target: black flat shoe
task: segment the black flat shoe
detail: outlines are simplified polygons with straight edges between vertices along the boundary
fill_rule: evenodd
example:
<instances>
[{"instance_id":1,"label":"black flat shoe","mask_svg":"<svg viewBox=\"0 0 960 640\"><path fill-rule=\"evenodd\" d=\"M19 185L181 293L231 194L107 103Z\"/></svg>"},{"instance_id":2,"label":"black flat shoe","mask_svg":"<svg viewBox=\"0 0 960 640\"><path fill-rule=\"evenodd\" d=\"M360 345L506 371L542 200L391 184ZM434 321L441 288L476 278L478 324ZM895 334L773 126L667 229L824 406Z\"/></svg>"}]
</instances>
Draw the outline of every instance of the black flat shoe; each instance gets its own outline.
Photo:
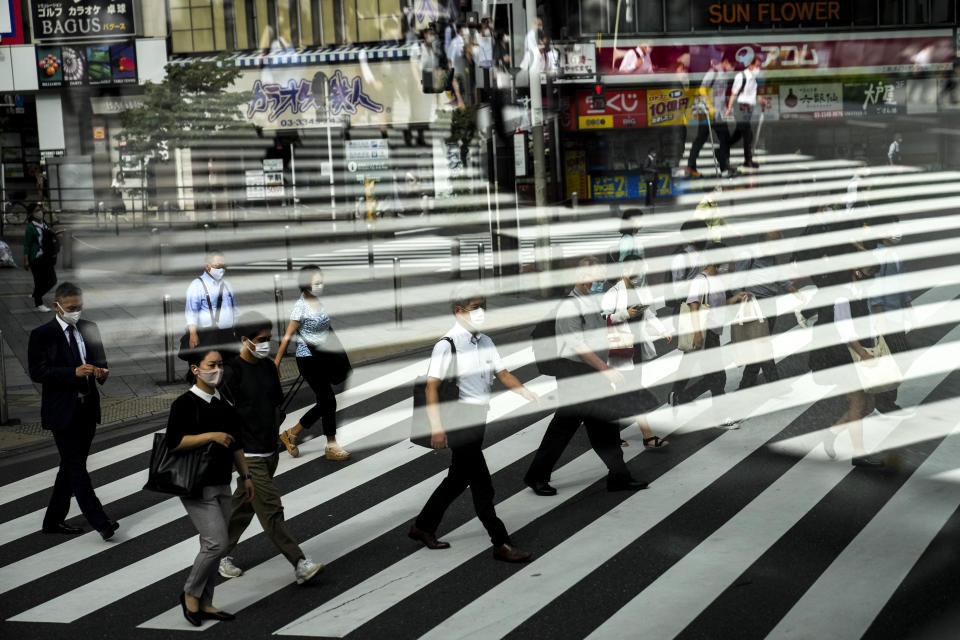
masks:
<instances>
[{"instance_id":1,"label":"black flat shoe","mask_svg":"<svg viewBox=\"0 0 960 640\"><path fill-rule=\"evenodd\" d=\"M619 478L615 479L607 478L607 491L611 492L622 491L636 491L648 488L649 484L646 482L637 480L632 478L622 479Z\"/></svg>"},{"instance_id":2,"label":"black flat shoe","mask_svg":"<svg viewBox=\"0 0 960 640\"><path fill-rule=\"evenodd\" d=\"M104 541L108 540L113 537L114 533L119 529L119 525L116 521L108 520L108 522L101 527L98 531L103 539Z\"/></svg>"},{"instance_id":3,"label":"black flat shoe","mask_svg":"<svg viewBox=\"0 0 960 640\"><path fill-rule=\"evenodd\" d=\"M859 456L851 459L851 463L853 466L874 468L879 468L884 467L884 462L881 460L867 456Z\"/></svg>"},{"instance_id":4,"label":"black flat shoe","mask_svg":"<svg viewBox=\"0 0 960 640\"><path fill-rule=\"evenodd\" d=\"M199 613L201 619L221 621L232 621L237 617L233 614L225 612L226 611L209 612L201 610Z\"/></svg>"},{"instance_id":5,"label":"black flat shoe","mask_svg":"<svg viewBox=\"0 0 960 640\"><path fill-rule=\"evenodd\" d=\"M536 495L541 496L554 496L557 494L557 490L546 482L542 481L525 482L531 488Z\"/></svg>"},{"instance_id":6,"label":"black flat shoe","mask_svg":"<svg viewBox=\"0 0 960 640\"><path fill-rule=\"evenodd\" d=\"M82 528L71 526L61 522L51 526L43 526L42 533L49 534L59 534L74 535L81 534L84 532Z\"/></svg>"},{"instance_id":7,"label":"black flat shoe","mask_svg":"<svg viewBox=\"0 0 960 640\"><path fill-rule=\"evenodd\" d=\"M202 625L201 611L194 612L189 610L186 605L185 594L181 591L179 598L184 617L193 626L198 627Z\"/></svg>"}]
</instances>

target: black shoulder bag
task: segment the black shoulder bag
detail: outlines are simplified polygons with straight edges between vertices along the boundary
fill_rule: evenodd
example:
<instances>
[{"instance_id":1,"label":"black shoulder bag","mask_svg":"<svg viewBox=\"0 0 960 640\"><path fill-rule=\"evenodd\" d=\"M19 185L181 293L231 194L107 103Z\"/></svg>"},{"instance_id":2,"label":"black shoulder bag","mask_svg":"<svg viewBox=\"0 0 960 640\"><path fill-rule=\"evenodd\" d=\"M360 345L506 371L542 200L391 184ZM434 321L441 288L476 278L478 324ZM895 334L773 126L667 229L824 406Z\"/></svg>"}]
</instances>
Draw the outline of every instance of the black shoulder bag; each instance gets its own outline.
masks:
<instances>
[{"instance_id":1,"label":"black shoulder bag","mask_svg":"<svg viewBox=\"0 0 960 640\"><path fill-rule=\"evenodd\" d=\"M166 432L159 432L154 435L147 482L143 488L150 491L185 497L199 497L202 492L204 479L213 459L213 447L221 445L212 442L205 445L184 451L171 450L166 444ZM199 408L197 408L197 422L199 422Z\"/></svg>"},{"instance_id":2,"label":"black shoulder bag","mask_svg":"<svg viewBox=\"0 0 960 640\"><path fill-rule=\"evenodd\" d=\"M413 414L411 422L411 443L431 449L431 441L432 431L426 411L426 398L425 394L428 377L424 375L416 379L413 388ZM438 389L439 400L441 407L449 407L459 400L460 394L458 382L457 351L453 340L448 337L442 338L450 343L452 361ZM447 433L449 446L451 433Z\"/></svg>"}]
</instances>

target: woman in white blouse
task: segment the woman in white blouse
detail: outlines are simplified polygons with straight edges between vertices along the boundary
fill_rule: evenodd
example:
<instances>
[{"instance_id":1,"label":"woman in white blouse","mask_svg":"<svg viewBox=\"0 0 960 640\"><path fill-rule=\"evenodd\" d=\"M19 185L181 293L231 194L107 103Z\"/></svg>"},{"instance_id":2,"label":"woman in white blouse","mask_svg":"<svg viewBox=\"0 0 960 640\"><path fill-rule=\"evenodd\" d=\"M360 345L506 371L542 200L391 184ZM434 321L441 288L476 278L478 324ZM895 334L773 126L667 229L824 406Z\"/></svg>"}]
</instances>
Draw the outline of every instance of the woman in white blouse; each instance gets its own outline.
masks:
<instances>
[{"instance_id":1,"label":"woman in white blouse","mask_svg":"<svg viewBox=\"0 0 960 640\"><path fill-rule=\"evenodd\" d=\"M652 296L645 286L635 286L641 279L641 272L644 262L638 256L630 256L623 262L620 277L612 287L604 293L601 305L602 314L606 318L611 345L608 361L608 365L624 372L635 371L635 361L651 360L656 357L655 337L662 337L669 343L673 337L656 315ZM642 432L644 445L649 448L660 448L667 445L668 441L660 439L651 430L644 414L660 404L649 390L637 384L637 390L629 393L626 398L636 410L633 420ZM627 345L633 345L633 355ZM639 378L639 369L636 374Z\"/></svg>"}]
</instances>

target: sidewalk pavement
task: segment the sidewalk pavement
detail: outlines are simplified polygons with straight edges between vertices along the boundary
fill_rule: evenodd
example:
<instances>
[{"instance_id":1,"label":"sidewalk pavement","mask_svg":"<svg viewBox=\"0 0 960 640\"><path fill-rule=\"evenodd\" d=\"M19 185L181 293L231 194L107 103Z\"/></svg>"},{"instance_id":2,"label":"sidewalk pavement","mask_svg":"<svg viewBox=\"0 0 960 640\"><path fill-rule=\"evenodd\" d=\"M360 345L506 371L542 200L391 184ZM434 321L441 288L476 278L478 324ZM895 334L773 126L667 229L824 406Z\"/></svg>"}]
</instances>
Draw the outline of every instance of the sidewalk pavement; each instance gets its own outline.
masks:
<instances>
[{"instance_id":1,"label":"sidewalk pavement","mask_svg":"<svg viewBox=\"0 0 960 640\"><path fill-rule=\"evenodd\" d=\"M185 390L184 382L166 383L162 296L169 293L174 301L169 326L173 340L178 341L184 329L183 299L187 284L201 272L202 256L196 256L196 267L189 274L157 275L139 272L137 244L145 244L131 237L132 250L118 255L74 247L73 269L57 268L58 282L72 281L84 290L84 318L97 322L101 330L111 374L102 389L103 426L137 421L166 412L173 400ZM333 269L325 272L326 291L323 299L339 335L355 365L381 360L426 348L449 328L452 321L446 299L455 283L447 273L417 274L404 283L403 326L395 325L391 269L380 268L375 281L367 279L365 270ZM32 277L28 271L13 268L0 270L0 327L5 364L9 417L16 424L0 425L0 455L15 448L53 439L40 425L40 386L31 382L27 372L27 347L30 331L51 319L53 314L35 312L31 301ZM279 313L274 300L273 273L234 271L227 275L236 292L241 312L255 308L275 322L279 319L285 324L297 295L296 272L279 272L284 301ZM534 301L532 297L503 296L501 302L491 295L491 307L507 307ZM297 377L295 357L287 356L281 365L281 377L288 382ZM11 233L6 234L18 264L22 264L22 247ZM181 377L187 367L176 359L176 374ZM44 299L52 307L52 291Z\"/></svg>"}]
</instances>

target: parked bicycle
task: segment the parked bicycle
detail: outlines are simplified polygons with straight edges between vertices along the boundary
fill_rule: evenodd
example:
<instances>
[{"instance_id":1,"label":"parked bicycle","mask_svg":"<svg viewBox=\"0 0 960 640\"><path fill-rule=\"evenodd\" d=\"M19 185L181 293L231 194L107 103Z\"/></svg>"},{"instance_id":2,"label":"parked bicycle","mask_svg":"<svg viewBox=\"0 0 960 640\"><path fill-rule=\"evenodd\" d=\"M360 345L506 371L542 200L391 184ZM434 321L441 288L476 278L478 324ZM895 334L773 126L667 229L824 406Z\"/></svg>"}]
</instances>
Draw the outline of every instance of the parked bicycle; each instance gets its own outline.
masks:
<instances>
[{"instance_id":1,"label":"parked bicycle","mask_svg":"<svg viewBox=\"0 0 960 640\"><path fill-rule=\"evenodd\" d=\"M3 219L5 224L23 224L27 221L29 214L40 203L31 203L26 201L26 195L24 191L15 191L8 194L8 199L2 203L2 211Z\"/></svg>"}]
</instances>

